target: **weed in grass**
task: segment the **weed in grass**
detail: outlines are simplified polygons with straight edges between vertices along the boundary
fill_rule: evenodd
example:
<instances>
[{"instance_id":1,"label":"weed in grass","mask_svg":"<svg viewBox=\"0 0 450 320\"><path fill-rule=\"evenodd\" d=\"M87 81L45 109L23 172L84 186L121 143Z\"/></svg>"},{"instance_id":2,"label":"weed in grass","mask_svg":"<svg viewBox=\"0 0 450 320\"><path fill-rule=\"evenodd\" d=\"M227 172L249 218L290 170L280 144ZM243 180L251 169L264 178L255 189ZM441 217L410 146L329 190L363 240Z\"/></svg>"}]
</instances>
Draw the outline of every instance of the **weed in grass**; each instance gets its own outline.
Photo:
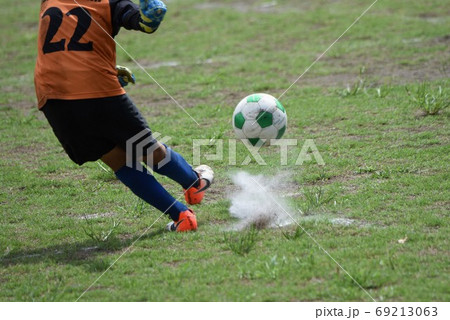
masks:
<instances>
[{"instance_id":1,"label":"weed in grass","mask_svg":"<svg viewBox=\"0 0 450 320\"><path fill-rule=\"evenodd\" d=\"M221 129L213 132L208 136L209 140L209 144L206 147L210 149L211 149L214 147L216 147L215 142L224 138L225 134L228 129L228 128L224 129Z\"/></svg>"},{"instance_id":2,"label":"weed in grass","mask_svg":"<svg viewBox=\"0 0 450 320\"><path fill-rule=\"evenodd\" d=\"M99 191L103 189L104 189L106 181L105 181L100 177L103 176L103 172L99 175L97 170L96 174L97 173L95 182L91 183L86 183L85 181L81 180L76 180L76 184L79 191L80 189L80 193L89 194L95 194Z\"/></svg>"},{"instance_id":3,"label":"weed in grass","mask_svg":"<svg viewBox=\"0 0 450 320\"><path fill-rule=\"evenodd\" d=\"M372 173L371 177L377 179L389 179L391 176L391 171L388 169L384 170L378 170Z\"/></svg>"},{"instance_id":4,"label":"weed in grass","mask_svg":"<svg viewBox=\"0 0 450 320\"><path fill-rule=\"evenodd\" d=\"M391 176L392 171L388 168L383 170L377 170L376 168L369 166L364 166L366 167L361 167L354 173L359 174L371 174L370 177L376 179L389 179Z\"/></svg>"},{"instance_id":5,"label":"weed in grass","mask_svg":"<svg viewBox=\"0 0 450 320\"><path fill-rule=\"evenodd\" d=\"M109 268L111 265L111 263L103 259L97 259L90 262L86 265L87 270L91 272L102 272Z\"/></svg>"},{"instance_id":6,"label":"weed in grass","mask_svg":"<svg viewBox=\"0 0 450 320\"><path fill-rule=\"evenodd\" d=\"M147 206L147 203L143 200L139 198L137 198L134 206L130 213L134 217L139 217L143 215L145 210Z\"/></svg>"},{"instance_id":7,"label":"weed in grass","mask_svg":"<svg viewBox=\"0 0 450 320\"><path fill-rule=\"evenodd\" d=\"M440 84L437 89L433 89L430 84L426 83L420 83L415 92L412 92L407 86L405 88L411 100L415 105L423 111L425 115L435 115L444 110L450 105L450 99L448 95L446 89L445 91Z\"/></svg>"},{"instance_id":8,"label":"weed in grass","mask_svg":"<svg viewBox=\"0 0 450 320\"><path fill-rule=\"evenodd\" d=\"M375 88L376 96L381 99L386 97L390 94L392 90L392 86L388 85L384 85L377 88Z\"/></svg>"},{"instance_id":9,"label":"weed in grass","mask_svg":"<svg viewBox=\"0 0 450 320\"><path fill-rule=\"evenodd\" d=\"M93 222L85 216L85 226L81 226L86 235L89 237L99 245L103 247L107 247L114 246L115 240L115 233L120 225L120 221L116 221L115 219L112 219L112 223L111 227L107 230L102 230L98 231L94 226Z\"/></svg>"},{"instance_id":10,"label":"weed in grass","mask_svg":"<svg viewBox=\"0 0 450 320\"><path fill-rule=\"evenodd\" d=\"M285 255L280 259L277 254L266 261L258 261L248 260L243 267L239 266L238 278L241 279L253 280L258 279L266 279L275 280L281 275L288 264L288 260Z\"/></svg>"},{"instance_id":11,"label":"weed in grass","mask_svg":"<svg viewBox=\"0 0 450 320\"><path fill-rule=\"evenodd\" d=\"M257 278L258 278L258 273L257 273L252 270L245 269L239 266L238 267L239 271L238 274L238 278L240 279L253 280Z\"/></svg>"},{"instance_id":12,"label":"weed in grass","mask_svg":"<svg viewBox=\"0 0 450 320\"><path fill-rule=\"evenodd\" d=\"M283 236L288 240L294 240L298 239L302 236L304 235L304 231L300 228L302 227L297 226L293 231L289 231L283 230L282 231Z\"/></svg>"},{"instance_id":13,"label":"weed in grass","mask_svg":"<svg viewBox=\"0 0 450 320\"><path fill-rule=\"evenodd\" d=\"M350 272L355 281L362 287L367 290L372 289L378 289L382 287L386 281L385 277L382 272L376 271L371 271L371 269L362 269L355 272ZM354 282L351 278L344 274L340 274L343 278L345 283L349 286L354 286Z\"/></svg>"},{"instance_id":14,"label":"weed in grass","mask_svg":"<svg viewBox=\"0 0 450 320\"><path fill-rule=\"evenodd\" d=\"M319 172L317 173L312 174L311 177L307 180L309 180L312 182L317 182L315 181L323 182L329 180L332 176L332 174L321 167L320 169L319 167Z\"/></svg>"},{"instance_id":15,"label":"weed in grass","mask_svg":"<svg viewBox=\"0 0 450 320\"><path fill-rule=\"evenodd\" d=\"M365 166L367 167L361 167L354 173L359 174L370 174L370 177L374 179L390 179L393 172L404 173L408 173L413 172L412 170L407 168L403 168L398 170L392 170L389 168L378 170L376 168L369 166Z\"/></svg>"},{"instance_id":16,"label":"weed in grass","mask_svg":"<svg viewBox=\"0 0 450 320\"><path fill-rule=\"evenodd\" d=\"M395 172L402 174L417 173L419 172L419 169L414 167L400 167L395 170Z\"/></svg>"},{"instance_id":17,"label":"weed in grass","mask_svg":"<svg viewBox=\"0 0 450 320\"><path fill-rule=\"evenodd\" d=\"M303 207L303 214L310 214L312 209L317 209L331 202L336 196L336 192L327 192L322 185L306 189L305 188L303 193L306 200L306 202Z\"/></svg>"},{"instance_id":18,"label":"weed in grass","mask_svg":"<svg viewBox=\"0 0 450 320\"><path fill-rule=\"evenodd\" d=\"M238 270L239 270L238 274L238 278L240 279L253 280L260 278L263 276L263 272L261 272L257 266L254 260L252 260L248 259L247 261L246 259L244 266L242 266L238 265Z\"/></svg>"},{"instance_id":19,"label":"weed in grass","mask_svg":"<svg viewBox=\"0 0 450 320\"><path fill-rule=\"evenodd\" d=\"M397 257L396 256L395 254L388 250L387 254L388 256L389 267L394 271L396 269L395 265L395 261Z\"/></svg>"},{"instance_id":20,"label":"weed in grass","mask_svg":"<svg viewBox=\"0 0 450 320\"><path fill-rule=\"evenodd\" d=\"M315 251L312 249L311 249L308 254L306 259L307 263L308 267L309 265L310 270L312 270L314 269L316 264L315 255Z\"/></svg>"},{"instance_id":21,"label":"weed in grass","mask_svg":"<svg viewBox=\"0 0 450 320\"><path fill-rule=\"evenodd\" d=\"M239 232L230 232L228 235L224 233L224 241L227 245L230 250L235 253L239 255L247 255L254 247L256 243L257 238L259 231L256 227L251 227Z\"/></svg>"},{"instance_id":22,"label":"weed in grass","mask_svg":"<svg viewBox=\"0 0 450 320\"><path fill-rule=\"evenodd\" d=\"M107 183L112 181L116 181L117 179L114 173L110 168L105 166L99 161L96 162L100 170L95 174L91 177L97 181L101 182L105 182ZM102 186L100 185L99 187L101 188Z\"/></svg>"},{"instance_id":23,"label":"weed in grass","mask_svg":"<svg viewBox=\"0 0 450 320\"><path fill-rule=\"evenodd\" d=\"M277 255L276 255L272 257L270 261L265 263L266 274L267 274L269 278L274 280L277 279L278 275L279 275L282 268L287 264L287 260L285 256L282 257L281 262L282 263L278 262L278 258Z\"/></svg>"},{"instance_id":24,"label":"weed in grass","mask_svg":"<svg viewBox=\"0 0 450 320\"><path fill-rule=\"evenodd\" d=\"M343 90L337 90L336 93L340 96L345 98L346 97L355 96L361 93L367 93L367 80L364 74L366 70L364 66L360 68L359 76L355 82L352 85L348 84L346 88Z\"/></svg>"},{"instance_id":25,"label":"weed in grass","mask_svg":"<svg viewBox=\"0 0 450 320\"><path fill-rule=\"evenodd\" d=\"M375 168L370 166L366 166L364 167L359 167L357 171L354 173L362 175L365 174L370 174L370 177L376 179L387 179L391 178L392 170L388 168L380 170L378 170ZM404 170L405 172L409 172L410 171ZM401 173L403 172L399 171L397 172Z\"/></svg>"},{"instance_id":26,"label":"weed in grass","mask_svg":"<svg viewBox=\"0 0 450 320\"><path fill-rule=\"evenodd\" d=\"M356 172L357 174L361 174L374 173L376 172L376 169L370 166L367 166L363 167L359 167L357 171Z\"/></svg>"},{"instance_id":27,"label":"weed in grass","mask_svg":"<svg viewBox=\"0 0 450 320\"><path fill-rule=\"evenodd\" d=\"M0 258L4 258L8 256L11 251L11 248L8 246L7 246L4 252Z\"/></svg>"}]
</instances>

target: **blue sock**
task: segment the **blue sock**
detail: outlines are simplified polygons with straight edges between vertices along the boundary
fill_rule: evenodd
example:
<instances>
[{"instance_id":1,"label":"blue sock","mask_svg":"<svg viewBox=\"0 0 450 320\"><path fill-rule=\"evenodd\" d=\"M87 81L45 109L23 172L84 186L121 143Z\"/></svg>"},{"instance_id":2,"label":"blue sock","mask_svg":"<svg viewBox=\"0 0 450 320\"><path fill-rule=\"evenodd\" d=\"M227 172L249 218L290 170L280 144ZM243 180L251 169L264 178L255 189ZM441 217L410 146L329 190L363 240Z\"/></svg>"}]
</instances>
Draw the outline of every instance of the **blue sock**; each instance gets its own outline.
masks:
<instances>
[{"instance_id":1,"label":"blue sock","mask_svg":"<svg viewBox=\"0 0 450 320\"><path fill-rule=\"evenodd\" d=\"M144 172L125 166L124 166L115 173L116 177L130 189L134 194L162 212L168 213L174 221L177 221L179 217L179 213L189 209L185 205L174 199L154 177L144 168Z\"/></svg>"},{"instance_id":2,"label":"blue sock","mask_svg":"<svg viewBox=\"0 0 450 320\"><path fill-rule=\"evenodd\" d=\"M190 165L186 161L182 156L165 145L167 154L166 155L166 159L169 155L171 160L160 168L158 168L158 165L153 166L153 171L159 174L166 176L180 184L184 189L188 189L192 186L197 187L199 180L197 175Z\"/></svg>"}]
</instances>

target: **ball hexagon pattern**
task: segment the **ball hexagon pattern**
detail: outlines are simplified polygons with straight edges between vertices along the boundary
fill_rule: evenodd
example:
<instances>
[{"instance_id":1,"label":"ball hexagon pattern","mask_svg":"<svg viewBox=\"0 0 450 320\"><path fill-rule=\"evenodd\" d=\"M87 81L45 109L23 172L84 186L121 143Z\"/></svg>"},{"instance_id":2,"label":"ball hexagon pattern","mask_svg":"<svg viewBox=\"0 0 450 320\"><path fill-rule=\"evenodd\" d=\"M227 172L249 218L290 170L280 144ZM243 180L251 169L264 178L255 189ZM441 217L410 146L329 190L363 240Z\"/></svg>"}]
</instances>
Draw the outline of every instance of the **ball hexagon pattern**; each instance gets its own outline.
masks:
<instances>
[{"instance_id":1,"label":"ball hexagon pattern","mask_svg":"<svg viewBox=\"0 0 450 320\"><path fill-rule=\"evenodd\" d=\"M260 93L256 93L248 96L240 101L234 111L232 120L235 133L238 139L247 139L252 145L263 144L267 144L272 139L280 139L285 133L287 126L287 116L286 111L282 104L274 97L268 94Z\"/></svg>"}]
</instances>

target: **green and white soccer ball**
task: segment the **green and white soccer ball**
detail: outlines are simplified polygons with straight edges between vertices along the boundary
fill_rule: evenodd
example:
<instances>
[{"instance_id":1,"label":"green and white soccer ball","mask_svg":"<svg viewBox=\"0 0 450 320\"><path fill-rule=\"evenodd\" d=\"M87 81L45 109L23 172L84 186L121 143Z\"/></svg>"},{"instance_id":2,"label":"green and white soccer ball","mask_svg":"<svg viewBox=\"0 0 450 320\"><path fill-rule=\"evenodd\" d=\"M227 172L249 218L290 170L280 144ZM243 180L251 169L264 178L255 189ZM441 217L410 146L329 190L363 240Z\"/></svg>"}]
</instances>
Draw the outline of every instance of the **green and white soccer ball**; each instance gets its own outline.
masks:
<instances>
[{"instance_id":1,"label":"green and white soccer ball","mask_svg":"<svg viewBox=\"0 0 450 320\"><path fill-rule=\"evenodd\" d=\"M276 98L268 94L258 93L246 97L237 105L233 114L233 128L238 139L247 139L253 146L259 143L269 144L271 139L280 139L286 131L287 123L287 117L286 110Z\"/></svg>"}]
</instances>

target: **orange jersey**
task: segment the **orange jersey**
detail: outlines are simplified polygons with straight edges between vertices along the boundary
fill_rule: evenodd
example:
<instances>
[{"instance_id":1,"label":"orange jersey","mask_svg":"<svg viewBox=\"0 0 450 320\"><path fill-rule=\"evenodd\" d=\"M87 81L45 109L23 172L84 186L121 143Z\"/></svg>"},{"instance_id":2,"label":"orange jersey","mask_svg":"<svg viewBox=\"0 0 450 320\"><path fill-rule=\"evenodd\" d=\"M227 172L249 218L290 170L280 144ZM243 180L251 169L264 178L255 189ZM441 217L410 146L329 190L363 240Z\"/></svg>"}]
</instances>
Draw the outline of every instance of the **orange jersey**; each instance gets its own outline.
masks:
<instances>
[{"instance_id":1,"label":"orange jersey","mask_svg":"<svg viewBox=\"0 0 450 320\"><path fill-rule=\"evenodd\" d=\"M38 39L38 53L35 71L35 86L39 109L43 107L48 99L63 99L67 100L97 98L120 95L125 93L117 79L116 64L116 47L113 37L118 30L114 30L111 6L111 0L48 0L43 0L41 6Z\"/></svg>"}]
</instances>

